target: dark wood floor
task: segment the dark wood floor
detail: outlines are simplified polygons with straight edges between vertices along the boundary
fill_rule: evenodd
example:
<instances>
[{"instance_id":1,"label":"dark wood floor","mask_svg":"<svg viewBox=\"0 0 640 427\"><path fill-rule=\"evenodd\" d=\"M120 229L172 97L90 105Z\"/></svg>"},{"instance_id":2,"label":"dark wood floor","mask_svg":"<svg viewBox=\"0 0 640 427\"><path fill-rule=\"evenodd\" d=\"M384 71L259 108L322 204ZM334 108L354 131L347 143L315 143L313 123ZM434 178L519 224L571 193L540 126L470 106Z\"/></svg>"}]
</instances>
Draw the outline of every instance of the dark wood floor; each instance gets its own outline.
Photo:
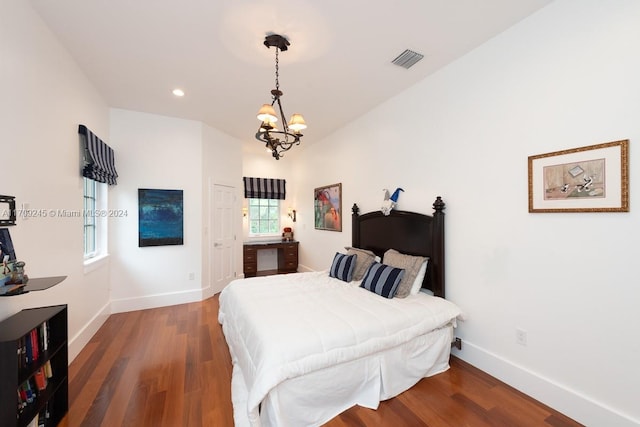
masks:
<instances>
[{"instance_id":1,"label":"dark wood floor","mask_svg":"<svg viewBox=\"0 0 640 427\"><path fill-rule=\"evenodd\" d=\"M233 415L230 394L231 363L225 340L217 320L218 296L202 302L112 315L69 367L69 412L62 423L62 427L75 426L211 426L220 427L233 426ZM327 427L358 426L430 427L531 426L579 426L581 425L456 358L451 359L451 369L444 373L424 379L411 389L397 397L381 403L376 411L355 406L329 422Z\"/></svg>"}]
</instances>

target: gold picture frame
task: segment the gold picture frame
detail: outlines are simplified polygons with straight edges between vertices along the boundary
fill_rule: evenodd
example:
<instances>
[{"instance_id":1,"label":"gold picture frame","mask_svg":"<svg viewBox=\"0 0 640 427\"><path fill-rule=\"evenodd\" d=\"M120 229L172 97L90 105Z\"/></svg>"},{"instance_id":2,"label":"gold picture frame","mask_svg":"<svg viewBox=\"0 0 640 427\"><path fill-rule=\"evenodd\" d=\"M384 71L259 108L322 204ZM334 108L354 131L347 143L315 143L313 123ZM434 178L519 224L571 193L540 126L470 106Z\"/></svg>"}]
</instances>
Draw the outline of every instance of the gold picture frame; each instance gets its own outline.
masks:
<instances>
[{"instance_id":1,"label":"gold picture frame","mask_svg":"<svg viewBox=\"0 0 640 427\"><path fill-rule=\"evenodd\" d=\"M629 212L628 151L629 139L611 142L542 154L528 157L528 173L529 213L574 212Z\"/></svg>"}]
</instances>

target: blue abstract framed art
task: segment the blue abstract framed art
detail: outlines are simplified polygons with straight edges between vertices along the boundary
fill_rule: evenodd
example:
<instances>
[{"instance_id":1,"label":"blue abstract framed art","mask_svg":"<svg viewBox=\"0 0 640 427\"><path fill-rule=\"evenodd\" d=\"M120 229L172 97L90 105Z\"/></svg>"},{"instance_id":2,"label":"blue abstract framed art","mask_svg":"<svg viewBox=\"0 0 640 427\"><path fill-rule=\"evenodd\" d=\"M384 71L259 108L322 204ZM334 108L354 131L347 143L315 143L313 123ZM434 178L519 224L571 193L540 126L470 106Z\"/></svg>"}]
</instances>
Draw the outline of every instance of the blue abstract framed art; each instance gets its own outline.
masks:
<instances>
[{"instance_id":1,"label":"blue abstract framed art","mask_svg":"<svg viewBox=\"0 0 640 427\"><path fill-rule=\"evenodd\" d=\"M138 189L139 209L139 247L173 245L183 245L183 190L145 189Z\"/></svg>"}]
</instances>

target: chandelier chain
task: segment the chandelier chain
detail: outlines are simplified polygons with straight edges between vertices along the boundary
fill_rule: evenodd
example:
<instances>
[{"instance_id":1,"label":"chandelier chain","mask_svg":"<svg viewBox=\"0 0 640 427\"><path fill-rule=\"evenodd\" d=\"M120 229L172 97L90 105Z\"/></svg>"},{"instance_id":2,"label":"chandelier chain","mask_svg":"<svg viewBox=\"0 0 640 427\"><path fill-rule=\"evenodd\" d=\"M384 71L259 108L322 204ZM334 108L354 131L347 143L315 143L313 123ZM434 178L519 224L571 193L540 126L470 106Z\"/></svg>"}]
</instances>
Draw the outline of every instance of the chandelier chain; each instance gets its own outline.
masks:
<instances>
[{"instance_id":1,"label":"chandelier chain","mask_svg":"<svg viewBox=\"0 0 640 427\"><path fill-rule=\"evenodd\" d=\"M276 49L275 56L275 74L276 78L275 80L276 86L276 90L279 90L279 59L278 52L279 54L279 49L276 45L275 51Z\"/></svg>"}]
</instances>

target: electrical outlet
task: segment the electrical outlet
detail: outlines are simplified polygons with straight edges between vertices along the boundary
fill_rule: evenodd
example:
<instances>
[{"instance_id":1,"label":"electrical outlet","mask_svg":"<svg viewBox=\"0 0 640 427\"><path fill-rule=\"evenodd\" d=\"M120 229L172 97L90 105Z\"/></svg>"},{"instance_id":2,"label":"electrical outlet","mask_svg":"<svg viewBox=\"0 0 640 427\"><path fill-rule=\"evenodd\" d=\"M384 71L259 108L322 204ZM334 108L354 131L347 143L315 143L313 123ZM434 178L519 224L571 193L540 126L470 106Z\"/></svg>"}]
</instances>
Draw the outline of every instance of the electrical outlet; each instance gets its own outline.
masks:
<instances>
[{"instance_id":1,"label":"electrical outlet","mask_svg":"<svg viewBox=\"0 0 640 427\"><path fill-rule=\"evenodd\" d=\"M527 332L524 330L517 328L516 331L516 343L526 347L527 344Z\"/></svg>"},{"instance_id":2,"label":"electrical outlet","mask_svg":"<svg viewBox=\"0 0 640 427\"><path fill-rule=\"evenodd\" d=\"M190 280L194 280L195 278L195 273L191 272L188 275L188 279Z\"/></svg>"}]
</instances>

